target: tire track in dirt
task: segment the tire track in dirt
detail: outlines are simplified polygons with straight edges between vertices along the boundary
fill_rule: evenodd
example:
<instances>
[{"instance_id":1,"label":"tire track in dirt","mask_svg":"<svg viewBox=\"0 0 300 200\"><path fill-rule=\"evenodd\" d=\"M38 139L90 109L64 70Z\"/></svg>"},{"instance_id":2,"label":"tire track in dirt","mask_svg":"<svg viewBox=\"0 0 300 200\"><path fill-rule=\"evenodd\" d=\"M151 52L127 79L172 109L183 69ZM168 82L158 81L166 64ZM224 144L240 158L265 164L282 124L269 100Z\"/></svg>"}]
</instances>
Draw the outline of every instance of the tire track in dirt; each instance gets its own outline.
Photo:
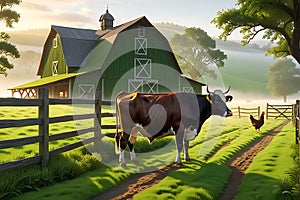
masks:
<instances>
[{"instance_id":1,"label":"tire track in dirt","mask_svg":"<svg viewBox=\"0 0 300 200\"><path fill-rule=\"evenodd\" d=\"M287 121L273 130L263 137L256 140L251 144L231 159L227 164L231 169L232 171L229 183L227 185L219 199L220 200L232 200L236 194L238 188L246 171L251 164L255 156L266 147L269 145L275 135L276 136L281 130L281 129L289 123L289 121Z\"/></svg>"},{"instance_id":2,"label":"tire track in dirt","mask_svg":"<svg viewBox=\"0 0 300 200\"><path fill-rule=\"evenodd\" d=\"M101 200L105 199L118 200L127 200L132 199L134 195L146 189L151 187L156 184L157 184L168 175L168 173L177 169L179 168L175 164L152 172L144 173L139 173L132 176L127 179L121 183L121 184L114 188L92 199L95 200Z\"/></svg>"}]
</instances>

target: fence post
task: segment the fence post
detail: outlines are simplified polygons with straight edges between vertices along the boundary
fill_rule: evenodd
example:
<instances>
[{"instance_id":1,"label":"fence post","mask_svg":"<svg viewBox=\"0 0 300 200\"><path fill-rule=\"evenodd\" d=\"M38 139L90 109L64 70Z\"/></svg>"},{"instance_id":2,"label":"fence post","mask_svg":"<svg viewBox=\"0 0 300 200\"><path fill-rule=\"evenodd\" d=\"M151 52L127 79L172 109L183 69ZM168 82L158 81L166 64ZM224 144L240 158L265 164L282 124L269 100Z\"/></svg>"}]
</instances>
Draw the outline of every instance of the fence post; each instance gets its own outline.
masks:
<instances>
[{"instance_id":1,"label":"fence post","mask_svg":"<svg viewBox=\"0 0 300 200\"><path fill-rule=\"evenodd\" d=\"M266 119L268 119L268 114L269 104L267 102L266 111Z\"/></svg>"},{"instance_id":2,"label":"fence post","mask_svg":"<svg viewBox=\"0 0 300 200\"><path fill-rule=\"evenodd\" d=\"M295 116L295 127L296 131L295 129L296 136L295 134L296 144L300 143L297 141L299 141L298 139L299 137L299 133L300 125L299 121L300 115L300 100L296 100L296 106L295 104L296 109Z\"/></svg>"},{"instance_id":3,"label":"fence post","mask_svg":"<svg viewBox=\"0 0 300 200\"><path fill-rule=\"evenodd\" d=\"M260 106L258 106L258 117L260 117Z\"/></svg>"},{"instance_id":4,"label":"fence post","mask_svg":"<svg viewBox=\"0 0 300 200\"><path fill-rule=\"evenodd\" d=\"M94 135L94 145L98 144L100 142L101 138L101 107L102 107L101 86L98 86L98 87L95 94L95 103L94 110L96 117L94 119L94 128L95 126Z\"/></svg>"},{"instance_id":5,"label":"fence post","mask_svg":"<svg viewBox=\"0 0 300 200\"><path fill-rule=\"evenodd\" d=\"M42 162L42 166L45 167L47 166L49 158L49 89L47 88L40 88L38 92L38 97L42 102L38 109L38 117L41 121L41 123L39 126L39 137L40 135L42 139L40 143L39 144L39 155L41 156Z\"/></svg>"},{"instance_id":6,"label":"fence post","mask_svg":"<svg viewBox=\"0 0 300 200\"><path fill-rule=\"evenodd\" d=\"M240 106L238 106L238 112L239 118L241 118L240 111Z\"/></svg>"}]
</instances>

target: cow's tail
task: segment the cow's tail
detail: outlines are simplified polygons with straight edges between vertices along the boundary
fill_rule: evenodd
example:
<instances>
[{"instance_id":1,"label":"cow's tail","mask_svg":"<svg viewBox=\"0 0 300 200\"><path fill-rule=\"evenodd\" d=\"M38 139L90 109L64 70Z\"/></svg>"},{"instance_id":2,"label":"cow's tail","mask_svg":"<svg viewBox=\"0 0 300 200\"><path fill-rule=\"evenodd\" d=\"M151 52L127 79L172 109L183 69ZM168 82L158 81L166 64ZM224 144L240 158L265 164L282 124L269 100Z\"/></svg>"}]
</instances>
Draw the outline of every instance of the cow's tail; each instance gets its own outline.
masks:
<instances>
[{"instance_id":1,"label":"cow's tail","mask_svg":"<svg viewBox=\"0 0 300 200\"><path fill-rule=\"evenodd\" d=\"M119 128L118 130L119 126L119 118L118 120L119 111L117 99L118 99L118 95L117 94L116 101L116 126L115 141L115 150L116 154L120 154L120 141Z\"/></svg>"}]
</instances>

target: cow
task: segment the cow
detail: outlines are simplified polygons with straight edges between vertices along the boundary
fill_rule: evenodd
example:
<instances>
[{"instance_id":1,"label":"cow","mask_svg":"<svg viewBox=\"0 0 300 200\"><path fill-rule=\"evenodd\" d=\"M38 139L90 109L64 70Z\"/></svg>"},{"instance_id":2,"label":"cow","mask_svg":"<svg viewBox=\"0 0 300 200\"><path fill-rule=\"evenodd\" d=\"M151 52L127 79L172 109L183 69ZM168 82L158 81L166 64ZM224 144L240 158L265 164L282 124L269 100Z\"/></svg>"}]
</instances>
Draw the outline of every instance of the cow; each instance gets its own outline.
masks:
<instances>
[{"instance_id":1,"label":"cow","mask_svg":"<svg viewBox=\"0 0 300 200\"><path fill-rule=\"evenodd\" d=\"M191 93L176 92L172 92L160 94L146 94L137 92L133 93L125 92L120 92L116 97L116 122L115 149L117 154L119 154L119 162L122 167L126 167L125 155L124 154L126 146L128 145L132 162L136 163L137 161L136 155L133 146L139 132L145 137L147 137L150 143L156 138L160 138L171 134L165 134L172 132L175 136L175 138L177 153L175 161L178 166L183 165L180 156L182 149L184 149L184 159L187 161L191 161L188 153L189 141L193 140L199 133L204 122L212 115L216 115L224 117L232 116L231 110L227 107L226 103L232 100L233 96L226 96L224 95L230 91L230 86L226 92L219 90L217 90L210 92L207 86L208 95L203 95ZM119 127L118 122L122 130L120 134L117 127Z\"/></svg>"}]
</instances>

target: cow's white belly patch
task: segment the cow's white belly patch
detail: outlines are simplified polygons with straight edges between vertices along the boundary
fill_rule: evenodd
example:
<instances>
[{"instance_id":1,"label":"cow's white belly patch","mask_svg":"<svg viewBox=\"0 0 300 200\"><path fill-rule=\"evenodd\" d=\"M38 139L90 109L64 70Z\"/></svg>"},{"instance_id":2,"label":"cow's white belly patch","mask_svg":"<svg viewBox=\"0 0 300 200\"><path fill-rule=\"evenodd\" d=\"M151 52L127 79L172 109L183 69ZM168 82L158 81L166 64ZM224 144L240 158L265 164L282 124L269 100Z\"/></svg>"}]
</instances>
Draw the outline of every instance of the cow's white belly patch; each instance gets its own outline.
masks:
<instances>
[{"instance_id":1,"label":"cow's white belly patch","mask_svg":"<svg viewBox=\"0 0 300 200\"><path fill-rule=\"evenodd\" d=\"M193 129L193 131L190 126L189 128L185 128L184 133L184 139L188 141L190 141L194 139L195 139L195 138L197 134L197 129Z\"/></svg>"}]
</instances>

